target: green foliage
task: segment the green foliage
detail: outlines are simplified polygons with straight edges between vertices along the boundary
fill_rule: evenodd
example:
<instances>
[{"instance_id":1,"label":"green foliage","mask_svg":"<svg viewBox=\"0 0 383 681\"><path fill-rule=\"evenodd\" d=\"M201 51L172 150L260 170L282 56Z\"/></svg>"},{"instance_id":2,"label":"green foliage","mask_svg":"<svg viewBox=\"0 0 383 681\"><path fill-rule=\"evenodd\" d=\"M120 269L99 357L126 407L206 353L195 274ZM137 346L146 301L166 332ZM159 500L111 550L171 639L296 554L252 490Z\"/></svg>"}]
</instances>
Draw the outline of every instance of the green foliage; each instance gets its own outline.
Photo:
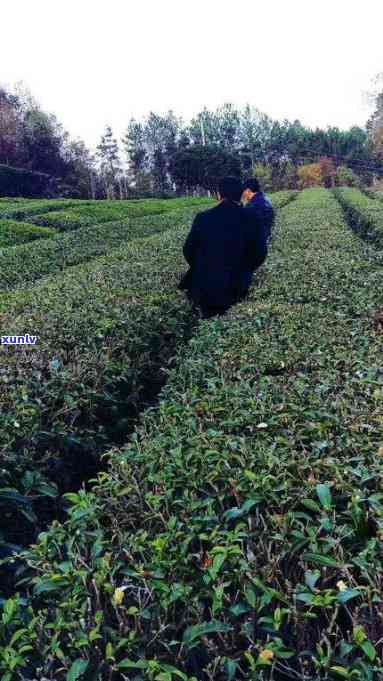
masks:
<instances>
[{"instance_id":1,"label":"green foliage","mask_svg":"<svg viewBox=\"0 0 383 681\"><path fill-rule=\"evenodd\" d=\"M0 164L0 196L17 197L37 197L49 193L49 189L51 184L51 177L46 174L20 168L16 168Z\"/></svg>"},{"instance_id":2,"label":"green foliage","mask_svg":"<svg viewBox=\"0 0 383 681\"><path fill-rule=\"evenodd\" d=\"M379 201L364 193L355 189L343 188L336 188L335 195L340 203L351 226L356 231L366 240L374 242L378 245L383 245L383 204Z\"/></svg>"},{"instance_id":3,"label":"green foliage","mask_svg":"<svg viewBox=\"0 0 383 681\"><path fill-rule=\"evenodd\" d=\"M51 480L65 489L95 472L99 464L99 454L113 443L123 441L132 425L142 404L149 402L162 384L166 365L174 353L174 344L182 338L192 320L188 306L179 307L176 287L183 265L181 244L194 213L189 209L150 218L142 218L132 225L132 235L126 234L130 223L115 225L115 229L102 234L96 230L96 240L87 233L76 239L75 234L46 243L47 250L9 249L3 259L3 272L9 286L19 286L49 273L55 274L30 289L20 289L3 296L0 305L2 313L2 330L12 334L14 329L32 330L38 337L38 351L21 353L4 348L1 357L2 414L0 418L0 450L4 467L0 472L0 484L19 488L27 471L38 470L47 482ZM0 521L0 528L7 542L20 543L25 527L3 517ZM171 228L169 234L150 239L127 242L131 236L156 233ZM75 260L81 262L92 259L88 264L57 273ZM35 490L35 509L44 490ZM29 445L24 457L18 456L26 441ZM180 270L173 270L177 255ZM65 248L72 261L64 260ZM109 254L95 258L99 251Z\"/></svg>"},{"instance_id":4,"label":"green foliage","mask_svg":"<svg viewBox=\"0 0 383 681\"><path fill-rule=\"evenodd\" d=\"M268 195L271 201L274 208L278 210L282 208L292 201L296 199L298 195L298 192L292 191L281 191L273 193Z\"/></svg>"},{"instance_id":5,"label":"green foliage","mask_svg":"<svg viewBox=\"0 0 383 681\"><path fill-rule=\"evenodd\" d=\"M146 410L129 441L108 451L108 467L92 490L67 494L68 520L62 525L55 522L26 553L27 564L20 587L27 591L28 602L16 596L4 603L0 635L0 670L12 681L26 677L25 670L61 681L83 670L101 681L125 671L141 681L201 678L203 668L208 678L336 680L340 678L378 681L383 672L381 608L383 505L380 483L383 473L381 339L371 320L381 302L380 257L347 228L341 208L330 191L306 190L279 212L271 254L256 280L250 299L234 308L225 318L200 322L191 341L177 352L176 363L148 364L150 379L163 368L168 377L157 407ZM43 401L51 429L60 432L63 424L92 425L95 392L103 389L105 369L125 374L130 366L130 382L154 356L164 357L168 332L180 339L188 313L182 297L173 292L186 227L127 246L118 252L37 286L23 299L4 298L4 321L30 322L43 329L41 356L52 362L54 345L59 355L52 371L44 364L44 392L39 393L32 380L34 361L18 357L17 366L34 395ZM14 420L18 404L6 387L5 411ZM17 419L30 442L33 429L20 408ZM95 355L106 344L117 361L113 370L104 355ZM76 403L59 401L68 393ZM78 408L87 416L87 423L77 416ZM97 332L103 336L96 348ZM10 352L6 366L13 366Z\"/></svg>"},{"instance_id":6,"label":"green foliage","mask_svg":"<svg viewBox=\"0 0 383 681\"><path fill-rule=\"evenodd\" d=\"M265 193L266 192L272 191L273 187L273 179L272 166L260 163L258 163L253 166L253 175L255 175L259 181L262 189Z\"/></svg>"},{"instance_id":7,"label":"green foliage","mask_svg":"<svg viewBox=\"0 0 383 681\"><path fill-rule=\"evenodd\" d=\"M65 199L34 199L30 200L21 198L17 200L9 198L0 199L0 216L5 218L17 220L28 220L35 215L46 213L50 211L55 211L62 210L78 206L87 206L88 202L84 201Z\"/></svg>"},{"instance_id":8,"label":"green foliage","mask_svg":"<svg viewBox=\"0 0 383 681\"><path fill-rule=\"evenodd\" d=\"M237 177L241 177L241 165L240 158L237 154L233 152L215 145L193 145L177 152L172 161L172 174L176 183L183 191L199 187L215 192L217 191L219 180L223 177L229 175Z\"/></svg>"},{"instance_id":9,"label":"green foliage","mask_svg":"<svg viewBox=\"0 0 383 681\"><path fill-rule=\"evenodd\" d=\"M28 201L24 200L18 203L0 202L0 216L17 220L28 220L40 225L57 227L63 231L93 224L99 224L128 217L133 218L163 213L176 209L207 205L206 197L198 198L153 199L122 201L88 201L67 199L55 200L36 200Z\"/></svg>"},{"instance_id":10,"label":"green foliage","mask_svg":"<svg viewBox=\"0 0 383 681\"><path fill-rule=\"evenodd\" d=\"M8 289L21 287L37 280L44 276L60 272L66 268L85 262L109 252L136 238L142 238L174 228L197 212L197 208L179 209L156 215L150 215L139 218L127 218L106 224L95 225L60 234L56 239L17 248L9 249L0 255L0 266L1 272L0 289ZM35 228L31 229L52 231L45 228Z\"/></svg>"},{"instance_id":11,"label":"green foliage","mask_svg":"<svg viewBox=\"0 0 383 681\"><path fill-rule=\"evenodd\" d=\"M360 179L349 167L342 165L337 168L336 175L336 185L342 187L360 187L361 183Z\"/></svg>"},{"instance_id":12,"label":"green foliage","mask_svg":"<svg viewBox=\"0 0 383 681\"><path fill-rule=\"evenodd\" d=\"M101 201L89 203L67 211L61 210L57 212L47 212L40 216L36 216L30 219L36 224L55 227L62 231L70 231L83 227L98 224L102 224L126 218L136 218L151 215L166 213L183 205L183 199L166 200L148 199L149 200L129 201ZM200 204L206 203L206 199L199 200ZM198 205L197 201L193 205Z\"/></svg>"},{"instance_id":13,"label":"green foliage","mask_svg":"<svg viewBox=\"0 0 383 681\"><path fill-rule=\"evenodd\" d=\"M312 163L303 165L298 168L298 175L300 182L300 188L304 189L307 188L320 187L323 183L320 163Z\"/></svg>"},{"instance_id":14,"label":"green foliage","mask_svg":"<svg viewBox=\"0 0 383 681\"><path fill-rule=\"evenodd\" d=\"M37 239L48 238L56 235L56 229L41 227L31 224L18 222L14 220L4 219L0 219L0 248L26 243Z\"/></svg>"}]
</instances>

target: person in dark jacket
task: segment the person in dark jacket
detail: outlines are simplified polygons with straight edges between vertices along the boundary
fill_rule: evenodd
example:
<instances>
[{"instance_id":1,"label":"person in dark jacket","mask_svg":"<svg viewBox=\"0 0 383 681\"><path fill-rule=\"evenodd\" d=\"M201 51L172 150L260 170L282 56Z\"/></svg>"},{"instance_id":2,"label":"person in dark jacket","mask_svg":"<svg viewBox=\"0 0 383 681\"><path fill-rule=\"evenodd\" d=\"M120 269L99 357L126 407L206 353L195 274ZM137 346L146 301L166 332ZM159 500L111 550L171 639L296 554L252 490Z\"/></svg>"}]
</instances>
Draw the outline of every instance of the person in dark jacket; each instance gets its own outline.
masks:
<instances>
[{"instance_id":1,"label":"person in dark jacket","mask_svg":"<svg viewBox=\"0 0 383 681\"><path fill-rule=\"evenodd\" d=\"M245 180L243 187L242 201L244 201L246 210L252 211L256 223L264 230L268 243L271 238L272 227L275 219L273 207L271 202L261 190L259 182L256 177L252 177Z\"/></svg>"},{"instance_id":2,"label":"person in dark jacket","mask_svg":"<svg viewBox=\"0 0 383 681\"><path fill-rule=\"evenodd\" d=\"M240 203L243 187L239 179L232 177L226 177L219 184L219 201L218 205L197 215L184 245L183 252L190 268L178 287L186 290L190 299L200 307L204 318L223 314L234 304L242 299L248 293L243 278L244 273L252 271L263 263L267 254L267 247L263 231L254 229L253 215L242 207Z\"/></svg>"},{"instance_id":3,"label":"person in dark jacket","mask_svg":"<svg viewBox=\"0 0 383 681\"><path fill-rule=\"evenodd\" d=\"M271 201L265 195L261 190L259 182L256 177L251 177L246 179L243 185L242 201L245 202L245 210L249 212L255 229L262 232L263 237L268 247L272 234L272 228L275 220L275 216ZM242 275L243 283L245 287L250 288L254 271L249 270Z\"/></svg>"}]
</instances>

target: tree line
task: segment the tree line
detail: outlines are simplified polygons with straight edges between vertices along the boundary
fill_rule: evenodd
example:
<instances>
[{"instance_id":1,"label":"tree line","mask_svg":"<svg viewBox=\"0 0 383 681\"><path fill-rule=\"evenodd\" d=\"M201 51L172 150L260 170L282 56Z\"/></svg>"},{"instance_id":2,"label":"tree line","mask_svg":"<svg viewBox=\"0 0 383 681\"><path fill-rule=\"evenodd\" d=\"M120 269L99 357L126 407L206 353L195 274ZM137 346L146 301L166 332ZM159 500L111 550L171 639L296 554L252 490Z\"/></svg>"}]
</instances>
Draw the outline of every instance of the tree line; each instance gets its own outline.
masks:
<instances>
[{"instance_id":1,"label":"tree line","mask_svg":"<svg viewBox=\"0 0 383 681\"><path fill-rule=\"evenodd\" d=\"M249 104L241 109L229 103L214 110L203 109L188 123L171 111L163 115L151 112L141 120L131 119L121 140L117 140L110 126L106 128L95 153L91 152L81 140L72 140L55 116L43 111L31 94L19 87L12 91L0 86L0 165L43 173L53 177L55 194L87 198L128 198L134 196L161 196L215 191L217 180L224 174L236 175L257 174L265 190L292 189L307 186L341 184L371 184L383 165L383 92L376 91L375 110L365 128L355 126L346 131L335 127L310 129L299 121L276 121Z\"/></svg>"}]
</instances>

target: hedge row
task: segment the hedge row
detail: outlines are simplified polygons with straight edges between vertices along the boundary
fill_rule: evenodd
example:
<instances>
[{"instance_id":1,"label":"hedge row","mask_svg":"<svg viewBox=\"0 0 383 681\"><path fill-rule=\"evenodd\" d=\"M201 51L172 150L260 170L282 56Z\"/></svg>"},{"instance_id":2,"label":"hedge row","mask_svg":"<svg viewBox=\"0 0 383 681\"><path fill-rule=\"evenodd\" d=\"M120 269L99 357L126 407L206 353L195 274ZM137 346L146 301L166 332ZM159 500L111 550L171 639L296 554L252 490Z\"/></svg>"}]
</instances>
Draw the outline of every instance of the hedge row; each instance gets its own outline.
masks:
<instances>
[{"instance_id":1,"label":"hedge row","mask_svg":"<svg viewBox=\"0 0 383 681\"><path fill-rule=\"evenodd\" d=\"M163 382L165 375L162 370L173 357L176 346L189 332L195 318L185 300L181 305L176 286L185 265L182 256L182 245L193 214L189 211L177 211L177 228L166 234L125 244L104 257L95 259L85 265L72 267L57 276L49 277L30 289L21 289L3 295L1 299L2 334L13 335L32 334L38 337L36 347L18 349L2 346L0 356L1 408L0 415L0 508L7 507L7 513L0 516L0 532L4 545L0 540L0 557L14 550L14 545L30 543L45 523L62 512L61 492L76 489L100 468L100 455L114 443L121 443L131 430L139 411L154 398ZM2 573L3 587L12 576L6 571Z\"/></svg>"},{"instance_id":2,"label":"hedge row","mask_svg":"<svg viewBox=\"0 0 383 681\"><path fill-rule=\"evenodd\" d=\"M14 488L0 504L11 505L10 514L0 518L0 530L8 543L32 541L34 529L56 512L54 499L58 492L51 483L57 482L61 490L76 488L99 467L99 454L115 442L124 439L139 411L161 384L162 374L153 380L153 370L174 354L174 345L188 329L193 319L188 305L180 305L176 285L184 265L182 254L182 244L193 213L189 210L167 217L161 216L161 228L177 225L171 233L128 244L84 265L71 267L60 275L48 277L33 287L8 292L1 297L2 334L17 335L27 333L38 336L37 347L17 350L4 346L0 355L1 404L0 421L0 454L4 463L0 476L0 487ZM24 270L18 283L46 273L42 259L35 257L27 262L25 249L14 263L11 257L2 263L2 272ZM54 249L58 239L51 242L44 254L47 263L60 262ZM86 248L83 240L77 243L78 252ZM146 225L150 232L159 216ZM8 255L19 254L19 249L10 249ZM42 504L41 496L49 497ZM35 255L40 251L30 248Z\"/></svg>"},{"instance_id":3,"label":"hedge row","mask_svg":"<svg viewBox=\"0 0 383 681\"><path fill-rule=\"evenodd\" d=\"M56 211L68 209L79 204L83 205L88 203L87 201L64 199L21 199L15 200L9 199L4 199L0 201L0 216L4 218L9 218L17 220L28 220L35 215L42 214L51 211Z\"/></svg>"},{"instance_id":4,"label":"hedge row","mask_svg":"<svg viewBox=\"0 0 383 681\"><path fill-rule=\"evenodd\" d=\"M41 227L29 224L30 223L21 223L14 220L0 219L0 248L8 247L26 243L38 239L50 238L56 234L56 229ZM3 275L0 269L0 283ZM29 250L29 246L27 246L25 250Z\"/></svg>"},{"instance_id":5,"label":"hedge row","mask_svg":"<svg viewBox=\"0 0 383 681\"><path fill-rule=\"evenodd\" d=\"M275 209L279 209L283 207L289 203L297 198L300 192L294 191L281 191L273 193L267 195L271 201Z\"/></svg>"},{"instance_id":6,"label":"hedge row","mask_svg":"<svg viewBox=\"0 0 383 681\"><path fill-rule=\"evenodd\" d=\"M377 245L383 245L383 204L379 201L366 194L359 191L346 188L334 189L335 195L344 210L347 219L354 230L367 240L376 242Z\"/></svg>"},{"instance_id":7,"label":"hedge row","mask_svg":"<svg viewBox=\"0 0 383 681\"><path fill-rule=\"evenodd\" d=\"M178 278L185 267L182 254L182 244L191 221L191 211L177 213L175 219L162 217L160 227L174 227L166 233L146 240L134 241L79 266L70 267L59 275L55 273L34 286L7 292L1 297L2 331L8 335L32 334L38 336L38 347L18 352L4 346L0 365L3 380L1 426L1 450L7 458L19 460L19 453L27 450L23 464L27 465L43 449L58 450L60 437L69 427L81 437L91 436L102 445L110 440L107 423L111 416L110 408L118 406L119 414L124 411L126 387L123 398L112 398L113 388L117 393L121 387L121 372L130 375L130 354L137 352L124 343L131 336L141 349L149 342L146 324L137 321L126 326L125 315L131 315L134 319L146 314L145 302L151 310L152 299L162 306L173 305L170 292L175 292ZM2 261L2 272L23 269L22 282L45 273L42 259L32 258L29 269L23 256L18 265L10 260L21 249L11 249L8 262ZM47 263L55 263L57 271L60 256L54 250L61 241L57 239L46 245L48 249L44 254ZM95 404L105 401L105 425L101 427ZM106 396L101 379L101 373L113 373ZM14 483L10 461L3 482L10 485ZM145 367L147 358L143 351L137 355L139 365ZM113 342L122 356L117 362L113 352ZM51 362L57 360L62 369L58 373ZM79 241L76 248L85 250L84 241ZM180 314L183 318L186 312L181 305ZM121 341L127 354L121 353ZM114 389L114 379L119 387ZM153 229L153 222L146 227Z\"/></svg>"},{"instance_id":8,"label":"hedge row","mask_svg":"<svg viewBox=\"0 0 383 681\"><path fill-rule=\"evenodd\" d=\"M128 217L133 218L141 217L150 214L164 213L178 207L205 207L208 202L207 198L187 199L159 200L154 199L139 201L94 202L69 211L50 212L40 216L38 215L32 218L33 223L45 226L52 226L63 231L68 231L95 224L101 224ZM296 193L286 191L271 195L277 209L293 199Z\"/></svg>"},{"instance_id":9,"label":"hedge row","mask_svg":"<svg viewBox=\"0 0 383 681\"><path fill-rule=\"evenodd\" d=\"M54 524L28 552L29 570L23 574L32 602L16 597L4 604L1 665L8 679L40 676L59 680L83 674L82 679L218 679L347 679L378 680L382 673L383 495L379 492L383 477L381 404L383 384L379 319L374 316L381 303L380 265L373 252L348 230L336 201L327 190L307 190L282 212L272 254L248 302L236 307L225 319L200 323L195 339L179 354L179 367L172 370L158 408L147 411L128 445L110 452L110 471L101 475L93 491L67 495L71 508L65 525ZM176 268L179 235L152 238L151 245L161 242L164 268ZM163 319L163 330L173 328L183 304L174 299L174 315ZM113 284L112 267L100 271ZM156 284L167 287L164 271Z\"/></svg>"},{"instance_id":10,"label":"hedge row","mask_svg":"<svg viewBox=\"0 0 383 681\"><path fill-rule=\"evenodd\" d=\"M101 201L68 199L48 200L36 200L26 201L21 204L5 206L0 205L0 216L24 220L31 219L42 226L55 226L60 227L60 214L62 218L61 230L110 220L114 220L124 217L138 217L151 214L159 213L181 208L203 205L207 202L207 198L181 198L179 199L166 200L148 199L144 200L114 201L109 200ZM90 218L90 223L87 219L88 214Z\"/></svg>"},{"instance_id":11,"label":"hedge row","mask_svg":"<svg viewBox=\"0 0 383 681\"><path fill-rule=\"evenodd\" d=\"M20 287L37 280L43 276L60 271L67 267L81 263L103 254L125 242L135 238L140 238L175 227L181 221L209 205L204 206L199 199L189 201L177 200L177 205L192 203L190 208L179 208L163 214L134 219L130 218L102 225L80 228L72 233L62 235L53 241L36 244L32 247L21 247L9 250L0 256L0 289L8 289ZM297 192L278 192L271 196L274 205L276 209L285 205L296 197Z\"/></svg>"},{"instance_id":12,"label":"hedge row","mask_svg":"<svg viewBox=\"0 0 383 681\"><path fill-rule=\"evenodd\" d=\"M191 198L185 197L166 200L153 199L122 201L90 201L65 199L57 200L20 200L16 203L6 203L7 199L0 200L0 216L4 217L24 220L32 218L35 223L44 226L54 226L63 229L73 229L91 224L99 224L127 217L141 217L145 215L160 213L182 208L203 207L210 201L204 197ZM294 198L296 192L289 192L285 191L270 195L276 207L281 207Z\"/></svg>"},{"instance_id":13,"label":"hedge row","mask_svg":"<svg viewBox=\"0 0 383 681\"><path fill-rule=\"evenodd\" d=\"M83 263L108 252L135 238L143 238L175 227L191 217L198 209L179 209L164 214L134 219L127 219L102 225L81 228L73 232L61 234L57 239L37 243L32 246L22 246L10 249L0 255L0 289L10 289L24 286L39 279L44 276L54 274L63 270L67 267ZM34 229L47 229L34 227Z\"/></svg>"}]
</instances>

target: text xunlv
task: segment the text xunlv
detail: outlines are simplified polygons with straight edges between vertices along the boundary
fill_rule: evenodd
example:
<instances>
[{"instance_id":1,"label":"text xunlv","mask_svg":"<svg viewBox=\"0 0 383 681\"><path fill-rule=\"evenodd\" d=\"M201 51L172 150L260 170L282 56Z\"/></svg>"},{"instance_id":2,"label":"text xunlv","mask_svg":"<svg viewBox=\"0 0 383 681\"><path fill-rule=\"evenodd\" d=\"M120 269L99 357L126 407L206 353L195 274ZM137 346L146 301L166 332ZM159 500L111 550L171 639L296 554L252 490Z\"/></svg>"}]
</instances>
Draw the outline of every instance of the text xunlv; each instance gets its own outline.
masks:
<instances>
[{"instance_id":1,"label":"text xunlv","mask_svg":"<svg viewBox=\"0 0 383 681\"><path fill-rule=\"evenodd\" d=\"M1 336L1 345L35 345L37 340L37 336L27 334L22 336L7 335Z\"/></svg>"}]
</instances>

